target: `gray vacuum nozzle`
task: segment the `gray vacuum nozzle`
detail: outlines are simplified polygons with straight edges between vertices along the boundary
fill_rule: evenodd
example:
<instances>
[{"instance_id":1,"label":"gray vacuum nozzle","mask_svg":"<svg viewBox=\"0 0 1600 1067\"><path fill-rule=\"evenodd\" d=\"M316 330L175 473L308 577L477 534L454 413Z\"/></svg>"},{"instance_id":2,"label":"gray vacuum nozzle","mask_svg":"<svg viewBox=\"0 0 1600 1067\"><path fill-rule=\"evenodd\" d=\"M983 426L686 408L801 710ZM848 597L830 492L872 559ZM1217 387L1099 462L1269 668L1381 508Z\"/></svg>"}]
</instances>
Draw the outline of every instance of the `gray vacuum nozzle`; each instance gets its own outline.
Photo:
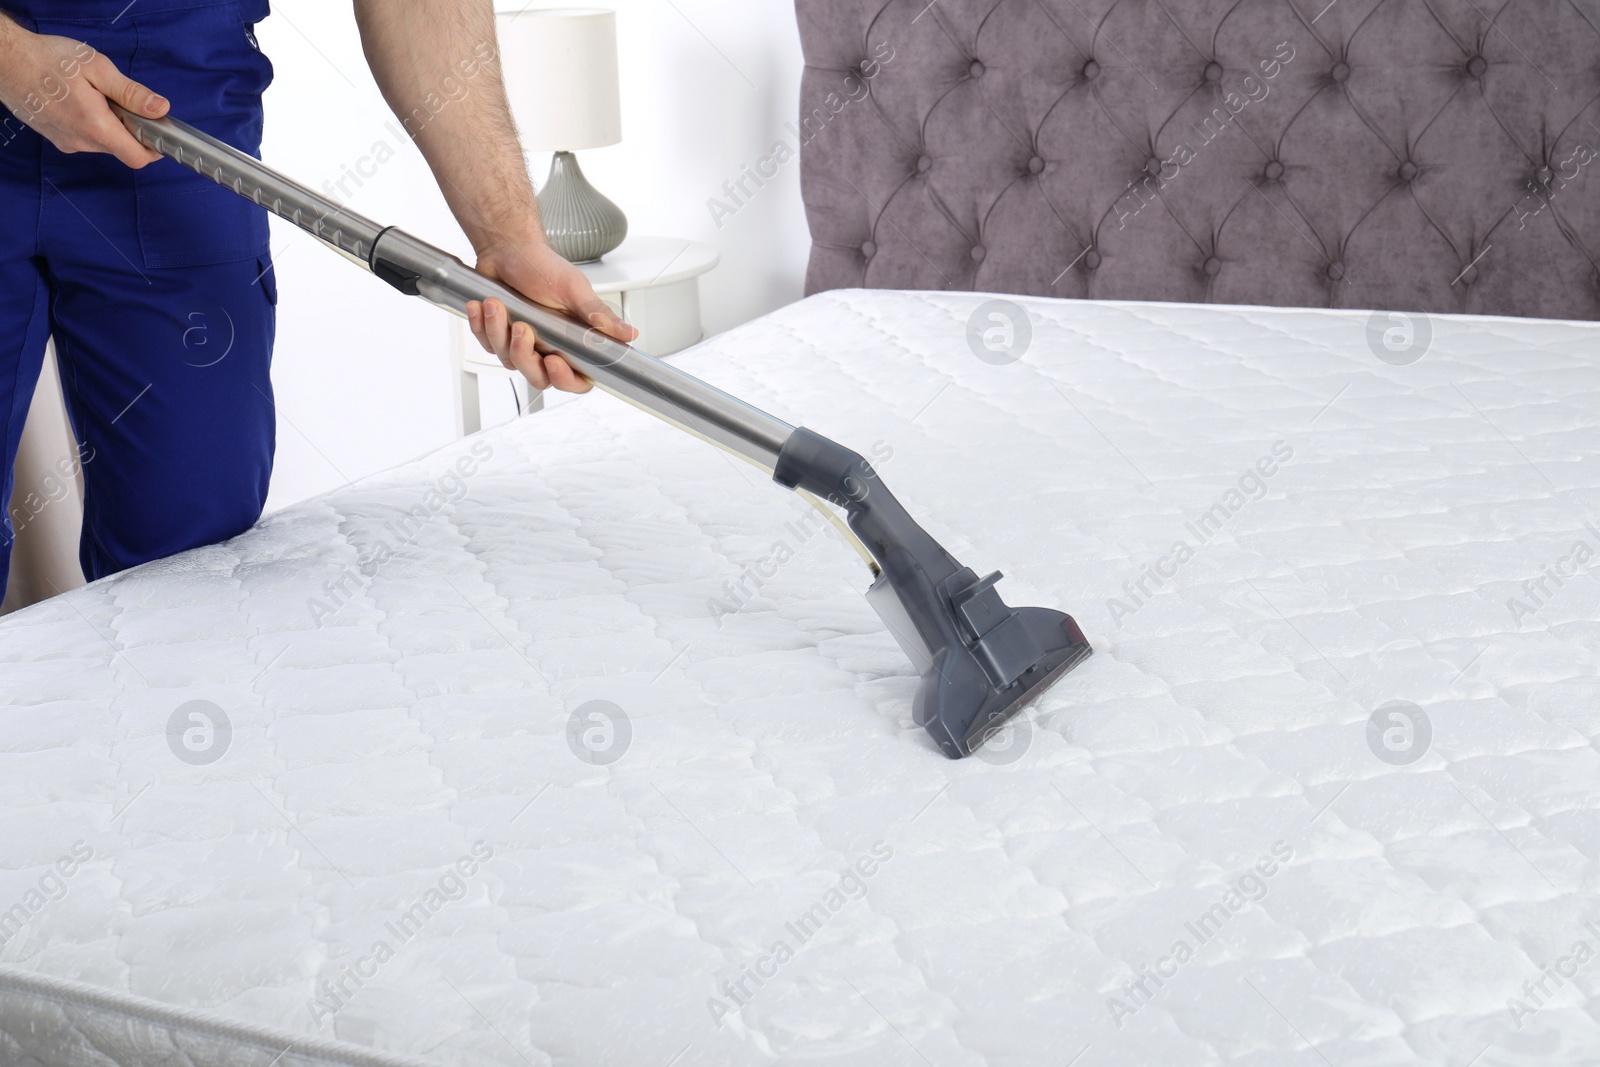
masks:
<instances>
[{"instance_id":1,"label":"gray vacuum nozzle","mask_svg":"<svg viewBox=\"0 0 1600 1067\"><path fill-rule=\"evenodd\" d=\"M866 596L922 676L914 702L914 720L925 728L946 755L956 759L970 754L1036 695L1093 651L1072 618L1058 611L1036 607L1010 608L997 593L998 571L982 578L957 561L910 517L862 456L801 426L788 438L779 455L773 479L786 487L803 489L844 508L850 525L879 564L881 572Z\"/></svg>"}]
</instances>

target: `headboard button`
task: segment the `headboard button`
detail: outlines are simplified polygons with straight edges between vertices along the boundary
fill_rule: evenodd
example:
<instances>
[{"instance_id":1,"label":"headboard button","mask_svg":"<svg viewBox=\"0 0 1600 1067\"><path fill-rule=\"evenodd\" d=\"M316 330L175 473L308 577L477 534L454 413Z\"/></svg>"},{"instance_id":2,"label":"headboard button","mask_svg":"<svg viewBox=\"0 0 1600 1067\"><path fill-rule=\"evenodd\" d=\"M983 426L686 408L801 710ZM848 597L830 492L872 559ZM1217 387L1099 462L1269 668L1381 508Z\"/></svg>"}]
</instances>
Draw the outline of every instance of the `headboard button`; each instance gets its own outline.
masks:
<instances>
[{"instance_id":1,"label":"headboard button","mask_svg":"<svg viewBox=\"0 0 1600 1067\"><path fill-rule=\"evenodd\" d=\"M1202 268L1205 274L1210 277L1214 277L1219 274L1222 268L1222 263L1217 257L1211 256L1204 261Z\"/></svg>"},{"instance_id":2,"label":"headboard button","mask_svg":"<svg viewBox=\"0 0 1600 1067\"><path fill-rule=\"evenodd\" d=\"M1351 69L1348 63L1341 61L1333 66L1330 72L1331 79L1336 83L1342 84L1347 80L1351 72Z\"/></svg>"},{"instance_id":3,"label":"headboard button","mask_svg":"<svg viewBox=\"0 0 1600 1067\"><path fill-rule=\"evenodd\" d=\"M1538 170L1535 176L1538 184L1548 186L1553 180L1555 175L1553 170L1547 165L1543 165Z\"/></svg>"},{"instance_id":4,"label":"headboard button","mask_svg":"<svg viewBox=\"0 0 1600 1067\"><path fill-rule=\"evenodd\" d=\"M1401 164L1398 171L1398 175L1401 181L1409 183L1415 179L1419 172L1419 168L1413 161L1407 160Z\"/></svg>"},{"instance_id":5,"label":"headboard button","mask_svg":"<svg viewBox=\"0 0 1600 1067\"><path fill-rule=\"evenodd\" d=\"M1475 78L1481 78L1486 73L1488 64L1486 59L1480 55L1474 55L1466 62L1466 69L1469 75Z\"/></svg>"},{"instance_id":6,"label":"headboard button","mask_svg":"<svg viewBox=\"0 0 1600 1067\"><path fill-rule=\"evenodd\" d=\"M1329 264L1326 273L1330 280L1337 281L1342 280L1345 276L1345 267L1341 262L1336 261Z\"/></svg>"},{"instance_id":7,"label":"headboard button","mask_svg":"<svg viewBox=\"0 0 1600 1067\"><path fill-rule=\"evenodd\" d=\"M1146 162L1145 169L1148 174L1153 177L1159 177L1162 169L1163 163L1157 156L1152 156Z\"/></svg>"},{"instance_id":8,"label":"headboard button","mask_svg":"<svg viewBox=\"0 0 1600 1067\"><path fill-rule=\"evenodd\" d=\"M1278 181L1283 176L1285 169L1281 161L1275 159L1268 162L1263 171L1263 176L1269 181Z\"/></svg>"},{"instance_id":9,"label":"headboard button","mask_svg":"<svg viewBox=\"0 0 1600 1067\"><path fill-rule=\"evenodd\" d=\"M917 159L916 168L919 173L924 173L931 169L932 161L930 156L922 155Z\"/></svg>"},{"instance_id":10,"label":"headboard button","mask_svg":"<svg viewBox=\"0 0 1600 1067\"><path fill-rule=\"evenodd\" d=\"M986 255L986 249L981 244L973 247L970 252L970 256L974 263L981 263L984 259Z\"/></svg>"},{"instance_id":11,"label":"headboard button","mask_svg":"<svg viewBox=\"0 0 1600 1067\"><path fill-rule=\"evenodd\" d=\"M1028 161L1027 168L1030 173L1036 175L1041 174L1045 167L1045 162L1041 157L1035 156Z\"/></svg>"},{"instance_id":12,"label":"headboard button","mask_svg":"<svg viewBox=\"0 0 1600 1067\"><path fill-rule=\"evenodd\" d=\"M867 240L861 244L860 251L863 257L869 259L873 257L877 251L875 243L871 240Z\"/></svg>"},{"instance_id":13,"label":"headboard button","mask_svg":"<svg viewBox=\"0 0 1600 1067\"><path fill-rule=\"evenodd\" d=\"M1478 279L1478 269L1476 265L1471 265L1460 274L1457 280L1465 286L1470 286Z\"/></svg>"},{"instance_id":14,"label":"headboard button","mask_svg":"<svg viewBox=\"0 0 1600 1067\"><path fill-rule=\"evenodd\" d=\"M1083 66L1081 72L1083 77L1087 80L1093 80L1099 75L1101 68L1097 61L1091 58Z\"/></svg>"},{"instance_id":15,"label":"headboard button","mask_svg":"<svg viewBox=\"0 0 1600 1067\"><path fill-rule=\"evenodd\" d=\"M1211 60L1204 69L1204 77L1207 82L1217 82L1221 80L1223 73L1223 69L1220 63Z\"/></svg>"},{"instance_id":16,"label":"headboard button","mask_svg":"<svg viewBox=\"0 0 1600 1067\"><path fill-rule=\"evenodd\" d=\"M1095 270L1100 266L1102 259L1097 250L1091 249L1083 256L1083 262L1086 268L1091 271Z\"/></svg>"},{"instance_id":17,"label":"headboard button","mask_svg":"<svg viewBox=\"0 0 1600 1067\"><path fill-rule=\"evenodd\" d=\"M985 74L985 66L981 61L974 59L971 63L969 69L970 76L975 79L980 78Z\"/></svg>"}]
</instances>

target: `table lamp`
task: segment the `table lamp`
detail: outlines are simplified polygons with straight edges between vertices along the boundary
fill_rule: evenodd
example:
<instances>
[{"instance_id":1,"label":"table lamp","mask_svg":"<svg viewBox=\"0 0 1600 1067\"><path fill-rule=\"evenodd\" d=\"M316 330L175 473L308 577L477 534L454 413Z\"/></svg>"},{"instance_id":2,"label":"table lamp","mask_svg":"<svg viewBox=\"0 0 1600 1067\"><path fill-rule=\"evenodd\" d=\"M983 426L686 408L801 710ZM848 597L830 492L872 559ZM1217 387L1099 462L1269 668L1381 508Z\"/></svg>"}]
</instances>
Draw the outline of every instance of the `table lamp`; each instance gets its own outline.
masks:
<instances>
[{"instance_id":1,"label":"table lamp","mask_svg":"<svg viewBox=\"0 0 1600 1067\"><path fill-rule=\"evenodd\" d=\"M622 242L628 229L624 213L590 185L581 170L573 151L611 145L621 141L615 14L612 10L585 8L530 8L498 15L498 34L507 94L525 148L554 151L548 178L536 196L548 240L555 251L573 263L595 262Z\"/></svg>"}]
</instances>

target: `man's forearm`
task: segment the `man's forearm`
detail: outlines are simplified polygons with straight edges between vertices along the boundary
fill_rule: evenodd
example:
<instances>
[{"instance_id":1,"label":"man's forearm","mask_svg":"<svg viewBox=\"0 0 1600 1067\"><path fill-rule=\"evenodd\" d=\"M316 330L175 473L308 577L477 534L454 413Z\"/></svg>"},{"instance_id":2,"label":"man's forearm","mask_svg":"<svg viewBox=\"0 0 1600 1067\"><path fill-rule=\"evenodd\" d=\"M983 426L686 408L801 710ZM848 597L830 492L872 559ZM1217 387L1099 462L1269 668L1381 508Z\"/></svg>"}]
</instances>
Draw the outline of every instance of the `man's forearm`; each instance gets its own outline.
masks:
<instances>
[{"instance_id":1,"label":"man's forearm","mask_svg":"<svg viewBox=\"0 0 1600 1067\"><path fill-rule=\"evenodd\" d=\"M353 0L366 57L382 93L426 158L449 204L476 251L541 239L536 202L505 96L496 41L493 0Z\"/></svg>"},{"instance_id":2,"label":"man's forearm","mask_svg":"<svg viewBox=\"0 0 1600 1067\"><path fill-rule=\"evenodd\" d=\"M366 57L383 94L425 156L448 203L478 254L474 269L537 302L565 312L619 340L632 341L638 332L624 323L597 297L587 276L552 250L542 231L534 195L505 96L495 34L493 0L353 0ZM513 323L502 301L493 298L469 302L465 310L474 336L505 365L520 371L533 387L584 393L592 386L557 353L542 354L535 331L525 322Z\"/></svg>"}]
</instances>

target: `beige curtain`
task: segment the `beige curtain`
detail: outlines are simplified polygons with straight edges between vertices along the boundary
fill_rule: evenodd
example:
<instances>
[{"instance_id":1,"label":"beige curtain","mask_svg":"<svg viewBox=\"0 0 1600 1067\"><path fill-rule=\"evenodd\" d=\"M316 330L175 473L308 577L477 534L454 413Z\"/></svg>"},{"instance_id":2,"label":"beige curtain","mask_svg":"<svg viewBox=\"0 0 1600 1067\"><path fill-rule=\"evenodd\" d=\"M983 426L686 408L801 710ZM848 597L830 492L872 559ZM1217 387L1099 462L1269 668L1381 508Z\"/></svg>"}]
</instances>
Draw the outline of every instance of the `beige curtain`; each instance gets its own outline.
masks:
<instances>
[{"instance_id":1,"label":"beige curtain","mask_svg":"<svg viewBox=\"0 0 1600 1067\"><path fill-rule=\"evenodd\" d=\"M9 582L0 615L85 584L78 560L78 541L82 518L83 489L78 450L65 413L53 347L48 351L26 422L15 467L16 481L9 508L16 534L10 562Z\"/></svg>"}]
</instances>

